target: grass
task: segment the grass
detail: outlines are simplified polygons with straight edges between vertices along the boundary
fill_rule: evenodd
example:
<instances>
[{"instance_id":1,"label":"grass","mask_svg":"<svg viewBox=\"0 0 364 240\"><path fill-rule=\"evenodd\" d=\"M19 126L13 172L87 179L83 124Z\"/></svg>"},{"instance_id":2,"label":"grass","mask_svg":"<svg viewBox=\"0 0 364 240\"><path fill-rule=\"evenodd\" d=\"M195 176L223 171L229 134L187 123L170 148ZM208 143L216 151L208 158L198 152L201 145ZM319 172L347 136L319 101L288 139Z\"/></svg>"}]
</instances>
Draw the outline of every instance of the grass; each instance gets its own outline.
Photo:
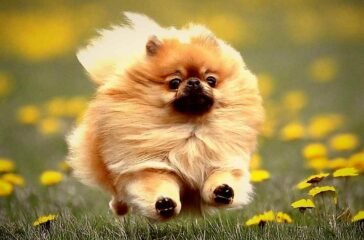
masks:
<instances>
[{"instance_id":1,"label":"grass","mask_svg":"<svg viewBox=\"0 0 364 240\"><path fill-rule=\"evenodd\" d=\"M114 217L108 209L109 197L100 190L84 186L68 175L60 185L50 187L40 186L39 175L44 169L57 169L57 164L62 161L67 153L67 147L63 137L72 129L74 119L62 119L62 129L55 135L44 135L39 132L37 126L25 126L16 121L17 108L27 104L32 104L41 107L49 100L59 96L65 97L80 96L91 97L95 89L72 53L41 62L29 62L10 56L0 57L0 70L10 75L13 88L10 95L6 97L0 96L0 157L8 157L17 163L17 172L26 178L26 186L22 188L17 187L12 195L7 197L0 197L0 239L210 239L363 239L364 223L350 223L350 216L364 209L364 176L353 177L346 182L331 178L325 179L321 185L335 185L338 192L338 206L317 204L319 208L302 213L290 207L291 202L301 198L308 198L307 190L297 190L293 187L301 180L314 173L313 169L307 169L300 150L313 140L307 139L289 142L281 142L278 132L286 122L299 120L305 123L313 116L323 113L337 113L345 116L345 125L337 131L355 133L361 140L360 146L351 152L343 154L330 150L329 157L347 156L354 152L363 151L364 133L364 97L362 93L364 86L362 61L364 57L364 45L359 41L348 41L326 38L307 44L296 44L287 40L287 33L281 31L279 19L281 15L280 10L273 9L272 16L268 17L268 10L266 20L273 19L265 28L259 28L263 33L256 46L245 47L237 44L248 66L256 73L267 73L273 77L274 93L266 100L267 106L271 103L279 104L280 100L289 90L302 90L308 98L308 105L297 115L292 116L283 111L274 118L279 120L273 136L269 138L261 138L258 150L263 159L262 167L270 172L271 176L269 180L255 184L254 200L243 209L225 212L203 218L185 215L164 223L154 223L137 216L128 216L121 220ZM328 57L338 61L337 73L332 82L318 83L313 81L308 71L309 65L319 57ZM294 219L292 224L267 223L264 227L245 227L245 221L253 216L268 210L287 212ZM47 227L33 227L32 224L39 215L58 214L58 218ZM265 18L253 15L250 19L253 25ZM331 136L320 141L326 145ZM351 213L338 218L347 209Z\"/></svg>"}]
</instances>

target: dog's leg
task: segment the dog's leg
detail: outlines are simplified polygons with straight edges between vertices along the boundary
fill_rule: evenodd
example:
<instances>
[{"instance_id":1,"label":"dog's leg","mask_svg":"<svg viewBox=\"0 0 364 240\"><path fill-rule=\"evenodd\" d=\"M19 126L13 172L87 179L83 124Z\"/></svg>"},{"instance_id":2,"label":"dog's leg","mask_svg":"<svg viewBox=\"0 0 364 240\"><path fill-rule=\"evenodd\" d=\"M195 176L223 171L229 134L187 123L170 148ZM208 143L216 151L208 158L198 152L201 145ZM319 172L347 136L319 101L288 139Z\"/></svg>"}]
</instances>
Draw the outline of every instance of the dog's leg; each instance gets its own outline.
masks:
<instances>
[{"instance_id":1,"label":"dog's leg","mask_svg":"<svg viewBox=\"0 0 364 240\"><path fill-rule=\"evenodd\" d=\"M109 206L112 211L115 215L121 216L126 214L128 211L128 207L126 203L121 200L117 199L117 197L113 196L109 203Z\"/></svg>"},{"instance_id":2,"label":"dog's leg","mask_svg":"<svg viewBox=\"0 0 364 240\"><path fill-rule=\"evenodd\" d=\"M225 207L240 207L245 204L249 202L250 198L249 196L252 190L251 185L249 181L249 175L241 170L237 169L231 170L217 170L211 173L205 182L201 192L201 195L204 202L209 205Z\"/></svg>"},{"instance_id":3,"label":"dog's leg","mask_svg":"<svg viewBox=\"0 0 364 240\"><path fill-rule=\"evenodd\" d=\"M130 174L121 181L123 191L122 192L124 201L130 206L132 211L152 219L161 220L167 219L179 213L181 209L180 194L182 184L179 178L174 174L170 172L152 169L148 169Z\"/></svg>"}]
</instances>

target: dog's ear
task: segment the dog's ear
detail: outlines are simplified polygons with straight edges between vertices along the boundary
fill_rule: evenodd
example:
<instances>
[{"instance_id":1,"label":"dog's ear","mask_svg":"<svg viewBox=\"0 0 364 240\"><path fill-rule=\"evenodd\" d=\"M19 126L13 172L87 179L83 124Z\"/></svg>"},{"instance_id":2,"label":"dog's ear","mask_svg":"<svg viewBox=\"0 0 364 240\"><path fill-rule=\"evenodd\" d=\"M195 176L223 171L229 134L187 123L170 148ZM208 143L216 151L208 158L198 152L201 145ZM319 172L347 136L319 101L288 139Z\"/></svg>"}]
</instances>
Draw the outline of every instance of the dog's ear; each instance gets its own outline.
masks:
<instances>
[{"instance_id":1,"label":"dog's ear","mask_svg":"<svg viewBox=\"0 0 364 240\"><path fill-rule=\"evenodd\" d=\"M80 50L77 54L78 59L90 76L92 80L98 84L102 84L108 80L120 74L129 66L134 63L139 58L144 57L147 51L147 55L154 55L158 50L161 42L155 35L161 31L161 27L156 22L144 15L127 12L124 14L126 18L126 24L119 26L115 26L110 29L99 31L99 37L90 42L86 47Z\"/></svg>"},{"instance_id":2,"label":"dog's ear","mask_svg":"<svg viewBox=\"0 0 364 240\"><path fill-rule=\"evenodd\" d=\"M156 54L162 46L162 41L159 40L157 36L154 35L150 37L146 45L146 52L148 56L152 56Z\"/></svg>"}]
</instances>

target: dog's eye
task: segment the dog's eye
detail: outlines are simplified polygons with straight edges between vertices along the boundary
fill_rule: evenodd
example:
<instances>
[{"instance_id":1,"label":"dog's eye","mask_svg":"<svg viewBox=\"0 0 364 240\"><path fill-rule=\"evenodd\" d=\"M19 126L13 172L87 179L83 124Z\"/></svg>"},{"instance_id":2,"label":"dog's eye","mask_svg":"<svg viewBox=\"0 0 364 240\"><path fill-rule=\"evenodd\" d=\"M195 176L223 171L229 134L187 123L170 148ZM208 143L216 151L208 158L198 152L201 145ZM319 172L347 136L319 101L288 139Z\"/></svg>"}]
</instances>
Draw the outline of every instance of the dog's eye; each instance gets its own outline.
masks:
<instances>
[{"instance_id":1,"label":"dog's eye","mask_svg":"<svg viewBox=\"0 0 364 240\"><path fill-rule=\"evenodd\" d=\"M179 78L175 78L169 81L169 88L173 90L174 90L178 89L179 85L180 85L181 81Z\"/></svg>"},{"instance_id":2,"label":"dog's eye","mask_svg":"<svg viewBox=\"0 0 364 240\"><path fill-rule=\"evenodd\" d=\"M215 77L211 76L210 76L206 78L207 83L212 87L215 87L216 85L216 81L217 81Z\"/></svg>"}]
</instances>

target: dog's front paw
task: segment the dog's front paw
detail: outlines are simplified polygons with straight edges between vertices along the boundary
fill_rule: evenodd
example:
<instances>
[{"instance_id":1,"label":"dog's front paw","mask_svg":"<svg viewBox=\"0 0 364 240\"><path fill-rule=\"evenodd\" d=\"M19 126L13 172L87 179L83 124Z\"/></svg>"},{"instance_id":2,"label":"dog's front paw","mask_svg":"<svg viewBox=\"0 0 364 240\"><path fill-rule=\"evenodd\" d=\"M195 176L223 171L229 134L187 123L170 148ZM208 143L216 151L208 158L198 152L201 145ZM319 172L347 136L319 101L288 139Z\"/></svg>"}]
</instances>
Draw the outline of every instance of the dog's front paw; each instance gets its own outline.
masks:
<instances>
[{"instance_id":1,"label":"dog's front paw","mask_svg":"<svg viewBox=\"0 0 364 240\"><path fill-rule=\"evenodd\" d=\"M223 184L215 188L214 192L213 190L215 204L216 203L219 204L224 204L226 205L232 203L234 196L234 191L230 186L226 184Z\"/></svg>"},{"instance_id":2,"label":"dog's front paw","mask_svg":"<svg viewBox=\"0 0 364 240\"><path fill-rule=\"evenodd\" d=\"M211 206L218 207L235 208L240 207L245 204L249 202L249 195L252 190L252 188L249 182L249 175L244 175L242 171L236 171L232 170L230 171L217 171L211 174L206 180L201 191L201 195L204 202Z\"/></svg>"},{"instance_id":3,"label":"dog's front paw","mask_svg":"<svg viewBox=\"0 0 364 240\"><path fill-rule=\"evenodd\" d=\"M173 216L176 212L175 210L177 205L171 198L164 197L157 200L155 204L156 212L157 210L158 215L165 219L167 219Z\"/></svg>"}]
</instances>

